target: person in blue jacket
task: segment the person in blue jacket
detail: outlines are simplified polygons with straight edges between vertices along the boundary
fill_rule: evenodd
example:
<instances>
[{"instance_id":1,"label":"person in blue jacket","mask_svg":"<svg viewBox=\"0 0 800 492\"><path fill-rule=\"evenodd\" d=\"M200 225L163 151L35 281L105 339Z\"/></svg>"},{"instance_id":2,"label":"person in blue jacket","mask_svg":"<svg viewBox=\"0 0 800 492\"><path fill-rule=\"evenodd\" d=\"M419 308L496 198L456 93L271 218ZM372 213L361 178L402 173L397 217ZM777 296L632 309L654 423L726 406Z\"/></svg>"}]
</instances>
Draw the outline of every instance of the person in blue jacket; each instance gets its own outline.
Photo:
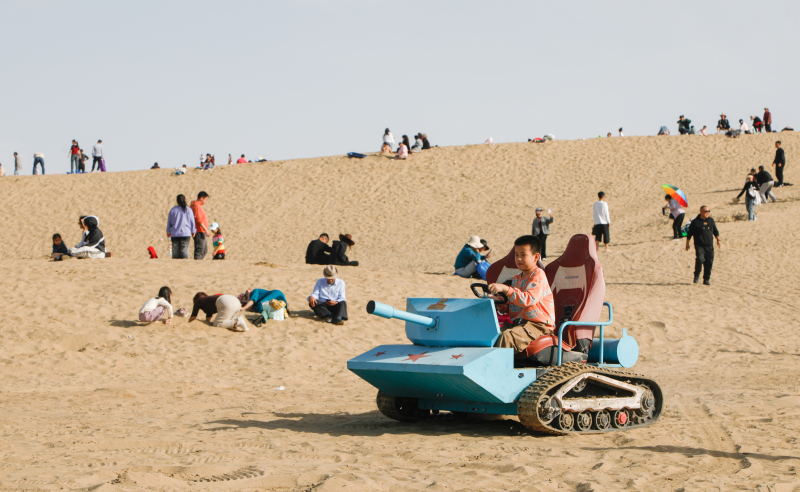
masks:
<instances>
[{"instance_id":1,"label":"person in blue jacket","mask_svg":"<svg viewBox=\"0 0 800 492\"><path fill-rule=\"evenodd\" d=\"M485 259L491 257L491 250L482 242L478 236L471 236L458 255L454 264L455 274L465 278L470 278L475 276L477 269L479 263ZM485 251L485 255L481 253Z\"/></svg>"}]
</instances>

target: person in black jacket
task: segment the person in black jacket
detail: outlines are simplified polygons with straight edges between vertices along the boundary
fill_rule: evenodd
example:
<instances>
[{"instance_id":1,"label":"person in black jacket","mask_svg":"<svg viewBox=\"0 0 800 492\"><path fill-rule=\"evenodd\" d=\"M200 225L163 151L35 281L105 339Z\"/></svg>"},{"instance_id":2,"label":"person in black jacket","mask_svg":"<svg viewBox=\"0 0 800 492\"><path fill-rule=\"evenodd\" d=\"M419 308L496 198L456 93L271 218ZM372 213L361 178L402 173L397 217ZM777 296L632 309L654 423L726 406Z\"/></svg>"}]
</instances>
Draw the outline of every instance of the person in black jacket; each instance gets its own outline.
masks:
<instances>
[{"instance_id":1,"label":"person in black jacket","mask_svg":"<svg viewBox=\"0 0 800 492\"><path fill-rule=\"evenodd\" d=\"M775 144L776 150L775 158L773 162L773 166L776 167L776 175L778 178L778 182L777 187L783 187L783 173L786 165L785 158L784 149L781 148L781 141L777 141Z\"/></svg>"},{"instance_id":2,"label":"person in black jacket","mask_svg":"<svg viewBox=\"0 0 800 492\"><path fill-rule=\"evenodd\" d=\"M683 135L684 134L691 134L691 120L687 119L682 114L679 118L678 125L679 134Z\"/></svg>"},{"instance_id":3,"label":"person in black jacket","mask_svg":"<svg viewBox=\"0 0 800 492\"><path fill-rule=\"evenodd\" d=\"M333 241L331 255L332 264L346 266L359 266L359 261L350 261L346 254L347 249L351 247L355 244L350 234L339 234L339 241Z\"/></svg>"},{"instance_id":4,"label":"person in black jacket","mask_svg":"<svg viewBox=\"0 0 800 492\"><path fill-rule=\"evenodd\" d=\"M328 245L329 237L327 233L322 233L319 238L310 242L307 248L306 255L306 264L312 264L327 265L331 264L332 257L331 254L332 248Z\"/></svg>"},{"instance_id":5,"label":"person in black jacket","mask_svg":"<svg viewBox=\"0 0 800 492\"><path fill-rule=\"evenodd\" d=\"M686 250L688 251L690 247L690 241L694 236L696 255L694 277L694 283L698 283L701 271L703 271L703 285L710 285L710 276L714 258L714 238L716 238L717 247L721 247L721 242L719 236L719 232L714 221L710 216L710 210L706 205L700 207L700 214L690 223L688 232L686 238Z\"/></svg>"},{"instance_id":6,"label":"person in black jacket","mask_svg":"<svg viewBox=\"0 0 800 492\"><path fill-rule=\"evenodd\" d=\"M728 120L725 114L724 113L720 115L720 120L718 120L717 131L718 133L722 132L726 132L730 130L730 125Z\"/></svg>"},{"instance_id":7,"label":"person in black jacket","mask_svg":"<svg viewBox=\"0 0 800 492\"><path fill-rule=\"evenodd\" d=\"M431 148L431 146L427 136L427 134L420 133L419 135L422 140L423 144L422 148L423 150L427 150Z\"/></svg>"},{"instance_id":8,"label":"person in black jacket","mask_svg":"<svg viewBox=\"0 0 800 492\"><path fill-rule=\"evenodd\" d=\"M766 172L763 165L759 167L759 171L755 174L756 182L758 183L762 201L763 203L767 203L768 199L770 199L774 202L776 202L776 198L772 191L774 180L770 173Z\"/></svg>"}]
</instances>

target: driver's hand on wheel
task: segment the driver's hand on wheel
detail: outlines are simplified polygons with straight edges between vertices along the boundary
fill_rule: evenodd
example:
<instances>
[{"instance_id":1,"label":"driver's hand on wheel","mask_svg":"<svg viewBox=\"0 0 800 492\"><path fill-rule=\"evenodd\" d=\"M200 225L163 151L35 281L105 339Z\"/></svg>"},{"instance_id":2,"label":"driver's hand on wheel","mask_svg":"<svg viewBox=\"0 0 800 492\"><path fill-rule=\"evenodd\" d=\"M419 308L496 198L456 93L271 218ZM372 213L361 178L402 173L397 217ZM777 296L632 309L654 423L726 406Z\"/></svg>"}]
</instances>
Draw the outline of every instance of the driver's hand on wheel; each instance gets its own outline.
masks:
<instances>
[{"instance_id":1,"label":"driver's hand on wheel","mask_svg":"<svg viewBox=\"0 0 800 492\"><path fill-rule=\"evenodd\" d=\"M504 293L508 292L509 288L509 287L503 284L499 283L491 283L493 284L489 284L488 288L489 292L493 294Z\"/></svg>"}]
</instances>

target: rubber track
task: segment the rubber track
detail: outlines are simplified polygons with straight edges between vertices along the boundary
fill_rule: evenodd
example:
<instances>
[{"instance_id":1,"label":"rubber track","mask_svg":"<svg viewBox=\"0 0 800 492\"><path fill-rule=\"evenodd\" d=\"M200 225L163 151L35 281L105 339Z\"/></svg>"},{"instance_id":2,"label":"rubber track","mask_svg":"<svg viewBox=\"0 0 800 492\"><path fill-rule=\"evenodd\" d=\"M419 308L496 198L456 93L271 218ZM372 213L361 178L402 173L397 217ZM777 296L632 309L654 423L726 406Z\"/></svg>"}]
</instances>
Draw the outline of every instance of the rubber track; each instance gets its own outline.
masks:
<instances>
[{"instance_id":1,"label":"rubber track","mask_svg":"<svg viewBox=\"0 0 800 492\"><path fill-rule=\"evenodd\" d=\"M523 392L517 405L519 420L530 430L556 435L602 433L646 427L653 424L659 418L663 405L662 393L657 383L653 380L641 375L592 366L577 362L571 362L553 368L532 384ZM653 393L656 401L653 417L647 422L643 424L634 424L632 419L626 427L619 429L612 426L605 430L590 429L585 431L563 431L541 421L538 412L538 404L540 397L556 387L583 373L594 373L608 375L616 379L631 380L634 384L646 383Z\"/></svg>"}]
</instances>

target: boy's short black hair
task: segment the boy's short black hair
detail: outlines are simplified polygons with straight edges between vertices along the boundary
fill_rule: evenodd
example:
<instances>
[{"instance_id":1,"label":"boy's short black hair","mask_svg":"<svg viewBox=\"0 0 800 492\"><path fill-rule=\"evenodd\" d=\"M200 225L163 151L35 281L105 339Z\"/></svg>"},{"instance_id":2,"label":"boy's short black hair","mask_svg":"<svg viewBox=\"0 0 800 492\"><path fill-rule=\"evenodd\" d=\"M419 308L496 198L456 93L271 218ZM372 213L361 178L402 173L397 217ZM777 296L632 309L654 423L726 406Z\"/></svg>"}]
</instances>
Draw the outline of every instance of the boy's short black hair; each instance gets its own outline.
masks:
<instances>
[{"instance_id":1,"label":"boy's short black hair","mask_svg":"<svg viewBox=\"0 0 800 492\"><path fill-rule=\"evenodd\" d=\"M197 199L199 200L205 197L206 197L210 196L204 191L202 191L198 193Z\"/></svg>"},{"instance_id":2,"label":"boy's short black hair","mask_svg":"<svg viewBox=\"0 0 800 492\"><path fill-rule=\"evenodd\" d=\"M602 199L605 195L606 194L602 191L601 191L599 192L598 193L598 198Z\"/></svg>"},{"instance_id":3,"label":"boy's short black hair","mask_svg":"<svg viewBox=\"0 0 800 492\"><path fill-rule=\"evenodd\" d=\"M516 239L514 243L515 246L521 246L528 245L532 253L540 253L541 249L541 245L540 241L536 236L530 235L525 235Z\"/></svg>"},{"instance_id":4,"label":"boy's short black hair","mask_svg":"<svg viewBox=\"0 0 800 492\"><path fill-rule=\"evenodd\" d=\"M320 238L324 237L329 239L329 235L327 233L323 233L319 235L319 239Z\"/></svg>"},{"instance_id":5,"label":"boy's short black hair","mask_svg":"<svg viewBox=\"0 0 800 492\"><path fill-rule=\"evenodd\" d=\"M54 242L56 238L61 239L62 239L61 235L58 233L55 234L54 233L52 238Z\"/></svg>"},{"instance_id":6,"label":"boy's short black hair","mask_svg":"<svg viewBox=\"0 0 800 492\"><path fill-rule=\"evenodd\" d=\"M777 144L781 145L782 144L781 141L776 141Z\"/></svg>"}]
</instances>

